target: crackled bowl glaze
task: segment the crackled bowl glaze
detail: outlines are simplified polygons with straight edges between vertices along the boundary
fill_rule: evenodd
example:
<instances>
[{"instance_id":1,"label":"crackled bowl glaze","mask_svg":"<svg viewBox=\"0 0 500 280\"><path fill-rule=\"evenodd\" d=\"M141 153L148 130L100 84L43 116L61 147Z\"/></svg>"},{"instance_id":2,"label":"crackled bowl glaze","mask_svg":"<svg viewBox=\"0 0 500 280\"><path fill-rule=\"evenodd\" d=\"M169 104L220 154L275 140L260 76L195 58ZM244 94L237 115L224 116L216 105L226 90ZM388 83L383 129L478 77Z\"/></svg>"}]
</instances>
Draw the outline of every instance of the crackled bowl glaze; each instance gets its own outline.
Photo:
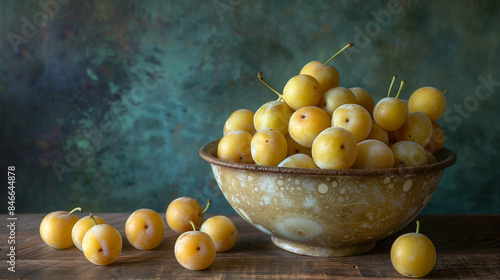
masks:
<instances>
[{"instance_id":1,"label":"crackled bowl glaze","mask_svg":"<svg viewBox=\"0 0 500 280\"><path fill-rule=\"evenodd\" d=\"M384 169L339 169L333 170L274 167L235 163L216 159L218 140L207 144L200 149L200 156L211 164L215 179L228 202L241 217L258 229L271 236L274 244L283 249L294 253L315 256L346 256L360 254L370 251L375 245L376 241L389 236L402 228L415 218L428 202L438 185L445 168L451 166L456 160L456 155L444 147L436 156L438 162L427 166Z\"/></svg>"}]
</instances>

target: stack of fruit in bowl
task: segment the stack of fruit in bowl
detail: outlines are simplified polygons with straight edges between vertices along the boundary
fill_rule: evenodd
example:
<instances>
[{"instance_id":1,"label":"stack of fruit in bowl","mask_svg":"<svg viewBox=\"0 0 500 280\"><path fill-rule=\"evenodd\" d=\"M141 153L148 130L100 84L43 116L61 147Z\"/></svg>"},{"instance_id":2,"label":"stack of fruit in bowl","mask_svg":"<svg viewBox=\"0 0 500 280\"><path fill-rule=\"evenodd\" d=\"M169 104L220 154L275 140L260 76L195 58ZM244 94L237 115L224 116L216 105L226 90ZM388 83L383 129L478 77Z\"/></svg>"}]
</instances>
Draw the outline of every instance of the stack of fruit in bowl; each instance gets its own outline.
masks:
<instances>
[{"instance_id":1,"label":"stack of fruit in bowl","mask_svg":"<svg viewBox=\"0 0 500 280\"><path fill-rule=\"evenodd\" d=\"M294 253L316 256L344 256L365 253L374 247L376 241L395 233L414 219L430 200L440 181L444 168L451 166L456 160L455 153L443 147L445 138L444 131L436 122L444 113L446 106L445 93L433 87L422 87L412 93L407 101L399 98L406 82L402 81L395 95L392 90L397 77L392 77L387 95L376 102L372 95L362 87L341 87L338 70L329 64L336 55L353 44L349 44L324 63L314 61L306 64L297 75L291 78L280 93L265 81L262 73L258 74L258 79L277 94L278 98L264 104L254 112L247 109L238 109L229 116L224 124L222 138L204 145L200 150L200 156L210 164L216 181L225 197L236 212L249 223L270 236L278 247Z\"/></svg>"},{"instance_id":2,"label":"stack of fruit in bowl","mask_svg":"<svg viewBox=\"0 0 500 280\"><path fill-rule=\"evenodd\" d=\"M314 61L307 64L301 69L300 73L289 80L284 87L282 95L264 80L262 72L258 74L259 79L278 95L278 99L263 104L255 113L247 109L239 109L232 113L226 121L223 128L224 135L218 144L217 155L219 159L233 162L269 166L330 169L380 169L396 167L415 167L437 162L434 154L443 147L445 136L442 127L435 122L443 115L446 108L446 99L443 92L433 87L425 86L413 92L408 101L398 98L406 81L402 81L396 96L391 98L391 91L397 76L393 76L387 96L375 103L372 95L362 87L345 88L339 86L339 72L328 63L342 51L353 44L349 44L324 63Z\"/></svg>"}]
</instances>

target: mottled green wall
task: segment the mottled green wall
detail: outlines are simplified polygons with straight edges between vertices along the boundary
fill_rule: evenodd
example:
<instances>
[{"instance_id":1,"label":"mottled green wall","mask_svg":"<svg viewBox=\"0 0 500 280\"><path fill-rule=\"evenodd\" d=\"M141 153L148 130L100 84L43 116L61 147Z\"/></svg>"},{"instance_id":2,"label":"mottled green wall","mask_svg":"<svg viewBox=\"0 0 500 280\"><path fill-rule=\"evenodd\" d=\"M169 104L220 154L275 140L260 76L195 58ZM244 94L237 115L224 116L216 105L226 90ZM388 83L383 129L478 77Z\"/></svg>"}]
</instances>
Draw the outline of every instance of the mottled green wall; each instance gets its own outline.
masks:
<instances>
[{"instance_id":1,"label":"mottled green wall","mask_svg":"<svg viewBox=\"0 0 500 280\"><path fill-rule=\"evenodd\" d=\"M378 99L385 95L391 77L394 73L408 82L402 94L406 99L416 88L428 85L450 90L446 115L439 122L447 133L446 145L458 154L458 162L447 170L437 191L424 211L428 213L500 213L500 181L497 176L500 132L499 102L500 84L500 1L252 1L230 0L188 1L88 1L67 0L17 1L1 0L0 5L0 32L2 39L0 57L0 172L5 174L8 164L17 166L17 212L45 212L82 206L88 211L132 211L143 206L164 212L168 203L177 196L187 195L202 200L210 198L214 201L212 212L229 212L233 211L218 190L207 163L198 157L198 150L203 144L221 136L223 123L232 111L241 108L254 109L276 97L258 81L256 74L262 70L269 82L280 89L306 63L312 60L324 61L349 41L357 46L334 60L333 65L339 69L342 87L360 86L366 88ZM6 212L6 180L2 179L0 212ZM51 3L45 10L40 3Z\"/></svg>"}]
</instances>

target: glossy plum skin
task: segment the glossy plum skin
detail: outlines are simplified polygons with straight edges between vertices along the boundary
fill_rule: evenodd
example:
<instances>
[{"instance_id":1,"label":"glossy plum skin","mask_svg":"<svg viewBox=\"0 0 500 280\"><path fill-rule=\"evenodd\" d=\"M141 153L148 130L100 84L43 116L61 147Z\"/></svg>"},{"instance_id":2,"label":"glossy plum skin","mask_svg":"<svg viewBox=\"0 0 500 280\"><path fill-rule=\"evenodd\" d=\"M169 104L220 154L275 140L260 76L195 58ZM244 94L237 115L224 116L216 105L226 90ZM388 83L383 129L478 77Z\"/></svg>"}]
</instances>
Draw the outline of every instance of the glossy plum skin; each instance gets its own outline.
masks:
<instances>
[{"instance_id":1,"label":"glossy plum skin","mask_svg":"<svg viewBox=\"0 0 500 280\"><path fill-rule=\"evenodd\" d=\"M178 233L183 233L192 230L192 226L189 222L191 219L197 227L200 227L204 219L203 209L199 202L193 198L187 197L179 197L171 202L167 208L166 213L166 220L169 227L174 231Z\"/></svg>"},{"instance_id":2,"label":"glossy plum skin","mask_svg":"<svg viewBox=\"0 0 500 280\"><path fill-rule=\"evenodd\" d=\"M411 277L423 277L432 271L435 265L436 259L436 251L434 246L430 239L424 235L419 233L409 233L398 237L392 246L390 255L392 264L397 271L403 275Z\"/></svg>"},{"instance_id":3,"label":"glossy plum skin","mask_svg":"<svg viewBox=\"0 0 500 280\"><path fill-rule=\"evenodd\" d=\"M201 226L200 231L207 233L211 237L214 242L215 246L217 252L222 252L230 250L234 246L236 242L238 237L238 233L237 229L232 220L225 216L219 215L210 218L205 221Z\"/></svg>"},{"instance_id":4,"label":"glossy plum skin","mask_svg":"<svg viewBox=\"0 0 500 280\"><path fill-rule=\"evenodd\" d=\"M210 236L206 233L201 231L187 231L179 236L174 247L174 253L177 261L184 267L191 270L202 270L210 266L216 258L216 250L214 242Z\"/></svg>"},{"instance_id":5,"label":"glossy plum skin","mask_svg":"<svg viewBox=\"0 0 500 280\"><path fill-rule=\"evenodd\" d=\"M149 209L139 209L132 213L126 221L125 228L126 238L133 247L139 250L150 250L156 248L163 240L165 229L163 221L161 217L156 211Z\"/></svg>"},{"instance_id":6,"label":"glossy plum skin","mask_svg":"<svg viewBox=\"0 0 500 280\"><path fill-rule=\"evenodd\" d=\"M94 223L89 216L86 216L77 221L73 227L71 234L72 234L72 239L76 247L82 250L82 242L85 235L88 230L94 226ZM98 224L104 224L107 222L102 218L97 216L93 216Z\"/></svg>"},{"instance_id":7,"label":"glossy plum skin","mask_svg":"<svg viewBox=\"0 0 500 280\"><path fill-rule=\"evenodd\" d=\"M317 166L323 169L346 169L351 167L354 163L356 159L358 151L357 150L357 144L355 139L351 132L339 127L330 127L320 133L313 143L312 150L313 159Z\"/></svg>"},{"instance_id":8,"label":"glossy plum skin","mask_svg":"<svg viewBox=\"0 0 500 280\"><path fill-rule=\"evenodd\" d=\"M72 238L72 229L79 219L76 215L72 214L67 214L70 212L64 211L55 211L46 215L42 221L40 225L40 235L43 241L48 245L53 248L58 249L65 249L70 247L74 245Z\"/></svg>"},{"instance_id":9,"label":"glossy plum skin","mask_svg":"<svg viewBox=\"0 0 500 280\"><path fill-rule=\"evenodd\" d=\"M98 224L88 230L83 239L82 243L82 247L85 257L91 262L98 265L108 265L114 262L120 255L122 248L122 239L120 233L113 227L107 224Z\"/></svg>"}]
</instances>

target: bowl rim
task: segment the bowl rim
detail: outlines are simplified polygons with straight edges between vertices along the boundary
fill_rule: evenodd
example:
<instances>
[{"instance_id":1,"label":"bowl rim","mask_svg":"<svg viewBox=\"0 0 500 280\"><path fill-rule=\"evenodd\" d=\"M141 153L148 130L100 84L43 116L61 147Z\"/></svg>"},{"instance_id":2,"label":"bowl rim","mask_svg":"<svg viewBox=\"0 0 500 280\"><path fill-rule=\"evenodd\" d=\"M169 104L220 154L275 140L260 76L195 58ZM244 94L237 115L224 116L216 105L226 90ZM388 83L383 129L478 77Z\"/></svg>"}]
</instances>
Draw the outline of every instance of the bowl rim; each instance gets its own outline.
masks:
<instances>
[{"instance_id":1,"label":"bowl rim","mask_svg":"<svg viewBox=\"0 0 500 280\"><path fill-rule=\"evenodd\" d=\"M348 176L368 176L391 175L401 175L414 174L438 171L453 165L456 161L456 154L448 148L444 147L434 155L438 161L435 163L414 167L403 167L380 169L356 169L352 168L348 169L319 169L297 168L288 167L266 166L254 164L248 164L232 162L219 159L215 156L220 139L217 139L202 146L199 151L199 156L212 165L213 165L251 171L272 173L295 174L301 175Z\"/></svg>"}]
</instances>

